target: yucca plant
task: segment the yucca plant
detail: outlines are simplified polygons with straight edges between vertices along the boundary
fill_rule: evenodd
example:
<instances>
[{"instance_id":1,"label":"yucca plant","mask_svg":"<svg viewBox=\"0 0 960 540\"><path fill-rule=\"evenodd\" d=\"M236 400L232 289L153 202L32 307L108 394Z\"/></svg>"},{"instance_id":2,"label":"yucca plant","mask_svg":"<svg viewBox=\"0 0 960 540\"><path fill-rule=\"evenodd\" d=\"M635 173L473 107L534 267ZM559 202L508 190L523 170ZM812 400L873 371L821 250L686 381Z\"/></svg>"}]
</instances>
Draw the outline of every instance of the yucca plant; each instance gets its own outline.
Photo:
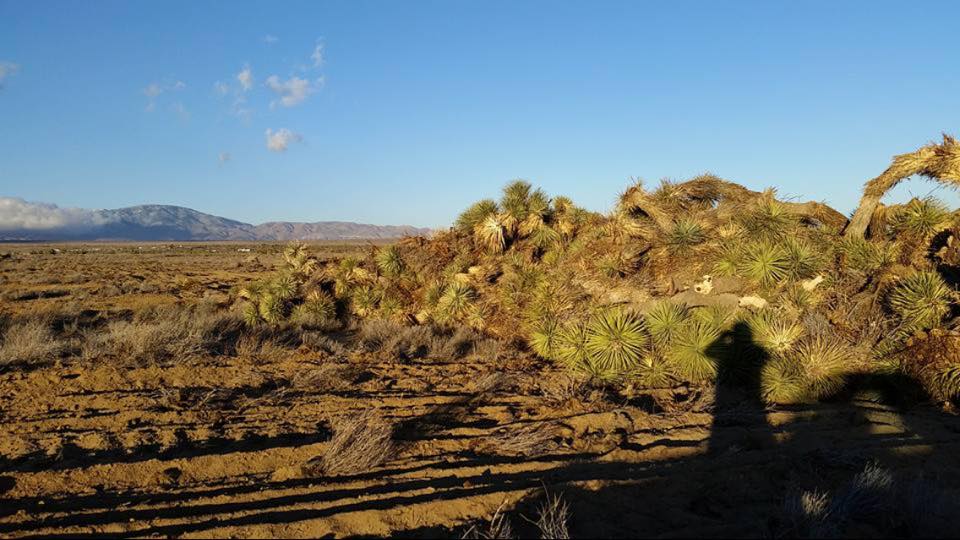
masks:
<instances>
[{"instance_id":1,"label":"yucca plant","mask_svg":"<svg viewBox=\"0 0 960 540\"><path fill-rule=\"evenodd\" d=\"M930 271L919 271L902 279L893 286L888 298L888 304L891 309L900 319L902 332L912 333L918 330L925 330L937 326L950 311L950 304L954 297L954 293L944 281L937 272Z\"/></svg>"},{"instance_id":2,"label":"yucca plant","mask_svg":"<svg viewBox=\"0 0 960 540\"><path fill-rule=\"evenodd\" d=\"M784 204L775 199L773 190L767 190L756 202L741 215L740 220L742 226L749 237L757 237L768 240L775 240L785 237L797 225L797 219Z\"/></svg>"},{"instance_id":3,"label":"yucca plant","mask_svg":"<svg viewBox=\"0 0 960 540\"><path fill-rule=\"evenodd\" d=\"M391 278L397 278L405 271L405 262L398 246L392 245L378 249L375 259L377 266L382 275Z\"/></svg>"},{"instance_id":4,"label":"yucca plant","mask_svg":"<svg viewBox=\"0 0 960 540\"><path fill-rule=\"evenodd\" d=\"M481 223L489 217L498 213L500 209L497 203L490 199L484 199L473 204L460 214L455 223L455 228L462 232L471 232Z\"/></svg>"},{"instance_id":5,"label":"yucca plant","mask_svg":"<svg viewBox=\"0 0 960 540\"><path fill-rule=\"evenodd\" d=\"M768 309L751 314L744 320L751 333L753 342L771 353L784 353L791 350L803 334L803 328L801 324L779 312Z\"/></svg>"},{"instance_id":6,"label":"yucca plant","mask_svg":"<svg viewBox=\"0 0 960 540\"><path fill-rule=\"evenodd\" d=\"M891 220L891 228L894 233L904 233L923 238L931 236L946 227L950 223L951 213L944 203L933 197L926 197L922 199L914 198L896 211Z\"/></svg>"},{"instance_id":7,"label":"yucca plant","mask_svg":"<svg viewBox=\"0 0 960 540\"><path fill-rule=\"evenodd\" d=\"M847 268L866 274L876 273L881 269L894 263L896 259L895 245L875 241L871 241L855 236L845 236L839 245L839 251Z\"/></svg>"},{"instance_id":8,"label":"yucca plant","mask_svg":"<svg viewBox=\"0 0 960 540\"><path fill-rule=\"evenodd\" d=\"M351 296L351 307L354 313L361 317L367 317L371 315L376 311L383 294L382 290L376 287L369 285L362 285L353 290Z\"/></svg>"},{"instance_id":9,"label":"yucca plant","mask_svg":"<svg viewBox=\"0 0 960 540\"><path fill-rule=\"evenodd\" d=\"M435 310L436 315L435 317L438 322L445 323L464 320L471 312L473 308L473 303L476 297L476 292L470 285L455 282L448 285L438 300Z\"/></svg>"},{"instance_id":10,"label":"yucca plant","mask_svg":"<svg viewBox=\"0 0 960 540\"><path fill-rule=\"evenodd\" d=\"M743 255L738 264L738 271L740 275L762 286L768 287L783 281L789 274L789 263L786 251L777 244L769 241L760 241L749 244L744 251Z\"/></svg>"},{"instance_id":11,"label":"yucca plant","mask_svg":"<svg viewBox=\"0 0 960 540\"><path fill-rule=\"evenodd\" d=\"M673 225L665 234L665 242L670 252L676 255L688 254L693 247L704 242L706 238L706 234L703 226L694 219L684 217L674 221Z\"/></svg>"},{"instance_id":12,"label":"yucca plant","mask_svg":"<svg viewBox=\"0 0 960 540\"><path fill-rule=\"evenodd\" d=\"M474 233L478 243L492 253L502 253L506 248L507 242L509 238L509 228L505 219L501 214L494 214L488 216L475 226Z\"/></svg>"},{"instance_id":13,"label":"yucca plant","mask_svg":"<svg viewBox=\"0 0 960 540\"><path fill-rule=\"evenodd\" d=\"M727 241L720 247L716 257L713 270L714 274L721 276L733 276L737 275L744 255L745 247L741 242L734 240Z\"/></svg>"},{"instance_id":14,"label":"yucca plant","mask_svg":"<svg viewBox=\"0 0 960 540\"><path fill-rule=\"evenodd\" d=\"M722 339L723 333L715 326L699 320L691 320L681 328L675 339L671 341L665 351L666 358L672 371L681 377L694 382L700 382L715 379L718 373L719 364L726 355L728 345Z\"/></svg>"},{"instance_id":15,"label":"yucca plant","mask_svg":"<svg viewBox=\"0 0 960 540\"><path fill-rule=\"evenodd\" d=\"M306 297L304 302L299 306L305 313L318 320L325 321L336 319L336 301L328 294L319 290L312 290Z\"/></svg>"},{"instance_id":16,"label":"yucca plant","mask_svg":"<svg viewBox=\"0 0 960 540\"><path fill-rule=\"evenodd\" d=\"M287 267L293 274L300 278L305 278L315 271L318 263L316 259L310 256L308 248L306 244L302 242L294 242L285 247L283 253L283 257Z\"/></svg>"},{"instance_id":17,"label":"yucca plant","mask_svg":"<svg viewBox=\"0 0 960 540\"><path fill-rule=\"evenodd\" d=\"M648 388L662 388L671 386L674 381L674 378L668 363L661 355L651 352L643 358L633 373L636 380L641 386Z\"/></svg>"},{"instance_id":18,"label":"yucca plant","mask_svg":"<svg viewBox=\"0 0 960 540\"><path fill-rule=\"evenodd\" d=\"M531 347L536 354L545 359L555 359L555 352L560 326L554 317L549 316L537 322L534 326L528 340Z\"/></svg>"},{"instance_id":19,"label":"yucca plant","mask_svg":"<svg viewBox=\"0 0 960 540\"><path fill-rule=\"evenodd\" d=\"M579 371L587 371L586 367L589 362L589 355L586 348L587 336L586 326L578 322L573 322L562 325L558 330L553 347L554 359L569 369Z\"/></svg>"},{"instance_id":20,"label":"yucca plant","mask_svg":"<svg viewBox=\"0 0 960 540\"><path fill-rule=\"evenodd\" d=\"M823 268L825 262L825 258L822 249L816 249L808 242L802 238L788 237L783 239L781 245L783 248L786 260L786 270L789 277L795 280L810 278Z\"/></svg>"},{"instance_id":21,"label":"yucca plant","mask_svg":"<svg viewBox=\"0 0 960 540\"><path fill-rule=\"evenodd\" d=\"M807 386L801 369L793 359L780 356L776 356L761 366L760 379L760 386L761 398L768 403L792 404L807 400Z\"/></svg>"},{"instance_id":22,"label":"yucca plant","mask_svg":"<svg viewBox=\"0 0 960 540\"><path fill-rule=\"evenodd\" d=\"M589 356L591 364L604 371L623 373L636 367L647 349L649 339L642 318L631 312L619 309L609 309L594 315L587 325L586 350Z\"/></svg>"},{"instance_id":23,"label":"yucca plant","mask_svg":"<svg viewBox=\"0 0 960 540\"><path fill-rule=\"evenodd\" d=\"M654 343L663 346L675 338L689 317L687 308L683 305L664 300L658 302L644 314L647 329L652 337Z\"/></svg>"},{"instance_id":24,"label":"yucca plant","mask_svg":"<svg viewBox=\"0 0 960 540\"><path fill-rule=\"evenodd\" d=\"M960 365L951 365L940 369L931 377L930 384L932 392L936 397L944 401L957 400L960 396Z\"/></svg>"},{"instance_id":25,"label":"yucca plant","mask_svg":"<svg viewBox=\"0 0 960 540\"><path fill-rule=\"evenodd\" d=\"M276 297L279 301L284 302L288 301L296 297L299 293L300 283L291 273L281 273L269 283L268 288L271 294Z\"/></svg>"},{"instance_id":26,"label":"yucca plant","mask_svg":"<svg viewBox=\"0 0 960 540\"><path fill-rule=\"evenodd\" d=\"M817 399L834 394L842 388L845 382L845 376L854 371L856 363L853 351L844 343L837 338L821 336L813 336L801 341L790 355L793 360L800 368L804 377L804 383L811 398Z\"/></svg>"},{"instance_id":27,"label":"yucca plant","mask_svg":"<svg viewBox=\"0 0 960 540\"><path fill-rule=\"evenodd\" d=\"M285 318L284 306L284 302L270 291L260 295L257 306L259 315L262 320L270 324L278 324Z\"/></svg>"}]
</instances>

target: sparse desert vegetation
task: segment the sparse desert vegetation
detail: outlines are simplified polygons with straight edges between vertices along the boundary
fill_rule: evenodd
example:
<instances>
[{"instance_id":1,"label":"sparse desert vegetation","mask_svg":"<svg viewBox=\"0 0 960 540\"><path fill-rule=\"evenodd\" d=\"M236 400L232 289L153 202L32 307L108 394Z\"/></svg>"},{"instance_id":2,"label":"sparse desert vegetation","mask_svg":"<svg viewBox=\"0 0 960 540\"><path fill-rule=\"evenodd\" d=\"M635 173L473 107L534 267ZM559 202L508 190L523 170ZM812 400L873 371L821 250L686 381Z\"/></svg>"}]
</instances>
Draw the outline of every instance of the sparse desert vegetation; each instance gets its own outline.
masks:
<instances>
[{"instance_id":1,"label":"sparse desert vegetation","mask_svg":"<svg viewBox=\"0 0 960 540\"><path fill-rule=\"evenodd\" d=\"M853 221L823 204L786 201L707 174L682 182L628 185L610 214L593 213L520 180L466 209L448 231L376 244L5 245L0 260L1 535L522 537L673 536L833 537L954 535L960 473L957 401L960 396L960 243L960 215L932 197L886 206L879 202L885 190L909 173L960 182L960 146L948 137L902 157L868 187Z\"/></svg>"}]
</instances>

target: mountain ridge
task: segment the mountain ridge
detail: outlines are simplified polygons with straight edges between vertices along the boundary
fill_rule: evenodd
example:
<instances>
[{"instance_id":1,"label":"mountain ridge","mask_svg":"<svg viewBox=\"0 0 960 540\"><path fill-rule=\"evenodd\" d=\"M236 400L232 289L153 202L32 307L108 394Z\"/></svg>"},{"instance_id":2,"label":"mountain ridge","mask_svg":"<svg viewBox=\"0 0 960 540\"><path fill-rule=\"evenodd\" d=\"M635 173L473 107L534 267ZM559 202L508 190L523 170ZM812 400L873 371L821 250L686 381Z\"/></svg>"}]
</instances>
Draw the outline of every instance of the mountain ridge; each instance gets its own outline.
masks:
<instances>
[{"instance_id":1,"label":"mountain ridge","mask_svg":"<svg viewBox=\"0 0 960 540\"><path fill-rule=\"evenodd\" d=\"M255 225L175 205L146 204L122 208L84 211L79 215L75 209L60 225L53 219L54 226L7 226L0 229L0 241L259 241L385 239L429 234L432 229L401 225L376 225L343 221L292 222L284 221L272 221ZM15 220L3 218L4 207L0 207L0 225ZM43 208L48 212L54 212L61 209L49 205Z\"/></svg>"}]
</instances>

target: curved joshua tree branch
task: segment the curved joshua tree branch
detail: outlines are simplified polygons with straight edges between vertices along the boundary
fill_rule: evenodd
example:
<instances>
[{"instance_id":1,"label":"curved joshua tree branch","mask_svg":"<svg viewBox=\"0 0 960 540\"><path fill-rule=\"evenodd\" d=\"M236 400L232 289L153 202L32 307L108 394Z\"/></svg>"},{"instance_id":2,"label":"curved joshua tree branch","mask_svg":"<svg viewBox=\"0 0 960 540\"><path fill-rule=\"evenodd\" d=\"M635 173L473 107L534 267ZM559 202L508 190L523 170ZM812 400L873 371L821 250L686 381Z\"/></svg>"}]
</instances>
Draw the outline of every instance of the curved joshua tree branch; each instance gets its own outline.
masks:
<instances>
[{"instance_id":1,"label":"curved joshua tree branch","mask_svg":"<svg viewBox=\"0 0 960 540\"><path fill-rule=\"evenodd\" d=\"M942 144L931 143L914 152L895 156L891 165L879 176L866 183L860 203L844 232L845 236L864 236L881 199L886 193L904 179L918 174L955 188L960 187L960 142L944 133Z\"/></svg>"}]
</instances>

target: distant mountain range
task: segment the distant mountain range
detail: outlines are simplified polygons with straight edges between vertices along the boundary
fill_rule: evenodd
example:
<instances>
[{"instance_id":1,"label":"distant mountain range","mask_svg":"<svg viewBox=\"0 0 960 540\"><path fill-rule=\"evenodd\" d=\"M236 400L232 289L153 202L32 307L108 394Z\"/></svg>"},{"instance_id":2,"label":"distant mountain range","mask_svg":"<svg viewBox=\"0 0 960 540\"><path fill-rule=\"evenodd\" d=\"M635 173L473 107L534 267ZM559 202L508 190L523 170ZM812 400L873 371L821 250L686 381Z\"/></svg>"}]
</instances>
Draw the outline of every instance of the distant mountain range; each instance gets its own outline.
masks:
<instances>
[{"instance_id":1,"label":"distant mountain range","mask_svg":"<svg viewBox=\"0 0 960 540\"><path fill-rule=\"evenodd\" d=\"M150 241L269 241L375 239L397 238L408 235L427 235L430 229L407 226L383 226L348 222L326 221L308 223L298 222L272 222L255 225L207 214L183 207L164 205L143 205L111 210L92 210L62 209L53 205L31 203L18 199L0 199L0 241L77 241L81 240Z\"/></svg>"}]
</instances>

